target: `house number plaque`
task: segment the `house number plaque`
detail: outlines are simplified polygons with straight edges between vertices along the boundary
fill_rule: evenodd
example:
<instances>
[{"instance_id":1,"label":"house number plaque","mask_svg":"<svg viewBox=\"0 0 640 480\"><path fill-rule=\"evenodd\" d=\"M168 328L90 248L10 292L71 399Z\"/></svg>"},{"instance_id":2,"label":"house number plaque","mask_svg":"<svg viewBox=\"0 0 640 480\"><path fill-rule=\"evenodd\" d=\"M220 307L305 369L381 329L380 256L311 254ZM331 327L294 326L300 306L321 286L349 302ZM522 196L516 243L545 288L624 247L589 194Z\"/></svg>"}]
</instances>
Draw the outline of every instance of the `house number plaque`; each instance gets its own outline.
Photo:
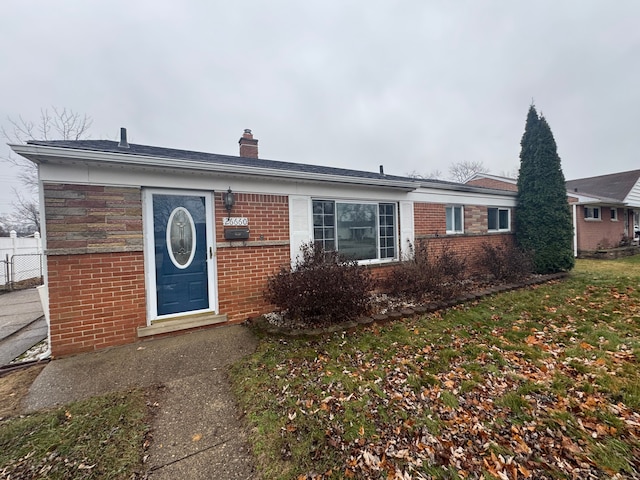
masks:
<instances>
[{"instance_id":1,"label":"house number plaque","mask_svg":"<svg viewBox=\"0 0 640 480\"><path fill-rule=\"evenodd\" d=\"M223 226L228 227L244 227L248 226L249 222L248 223L248 218L242 217L224 217L223 220Z\"/></svg>"}]
</instances>

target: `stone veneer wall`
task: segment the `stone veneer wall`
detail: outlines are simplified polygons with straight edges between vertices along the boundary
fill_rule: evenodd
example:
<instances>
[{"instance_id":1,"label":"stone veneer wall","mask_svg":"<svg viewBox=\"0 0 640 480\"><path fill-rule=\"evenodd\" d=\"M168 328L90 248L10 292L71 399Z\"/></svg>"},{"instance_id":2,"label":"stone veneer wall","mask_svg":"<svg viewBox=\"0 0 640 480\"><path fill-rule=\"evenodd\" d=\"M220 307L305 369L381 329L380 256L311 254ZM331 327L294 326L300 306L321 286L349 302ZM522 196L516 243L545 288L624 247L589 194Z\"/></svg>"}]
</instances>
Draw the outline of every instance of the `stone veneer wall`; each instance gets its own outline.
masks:
<instances>
[{"instance_id":1,"label":"stone veneer wall","mask_svg":"<svg viewBox=\"0 0 640 480\"><path fill-rule=\"evenodd\" d=\"M92 350L135 341L137 337L136 328L146 324L146 314L143 247L141 189L90 185L60 184L45 183L43 187L47 242L47 264L51 330L52 356L58 356Z\"/></svg>"}]
</instances>

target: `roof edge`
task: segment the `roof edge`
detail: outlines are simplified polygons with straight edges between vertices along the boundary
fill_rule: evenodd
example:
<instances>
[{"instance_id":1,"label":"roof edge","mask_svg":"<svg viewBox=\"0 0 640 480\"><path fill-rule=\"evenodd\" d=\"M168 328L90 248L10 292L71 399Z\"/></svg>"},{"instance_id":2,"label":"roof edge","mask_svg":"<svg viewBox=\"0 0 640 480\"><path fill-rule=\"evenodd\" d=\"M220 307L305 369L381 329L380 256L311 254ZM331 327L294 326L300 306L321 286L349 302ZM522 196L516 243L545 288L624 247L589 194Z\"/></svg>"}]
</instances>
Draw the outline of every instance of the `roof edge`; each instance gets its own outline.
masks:
<instances>
[{"instance_id":1,"label":"roof edge","mask_svg":"<svg viewBox=\"0 0 640 480\"><path fill-rule=\"evenodd\" d=\"M229 165L217 162L205 162L197 160L181 160L177 166L175 159L164 157L112 152L84 149L77 149L29 144L9 144L10 148L16 153L37 164L46 163L52 160L64 160L81 161L114 165L133 165L147 167L167 168L172 170L213 171L234 174L250 174L268 177L304 180L310 180L375 186L413 191L420 185L416 181L371 178L335 175L313 172L302 172L254 166Z\"/></svg>"}]
</instances>

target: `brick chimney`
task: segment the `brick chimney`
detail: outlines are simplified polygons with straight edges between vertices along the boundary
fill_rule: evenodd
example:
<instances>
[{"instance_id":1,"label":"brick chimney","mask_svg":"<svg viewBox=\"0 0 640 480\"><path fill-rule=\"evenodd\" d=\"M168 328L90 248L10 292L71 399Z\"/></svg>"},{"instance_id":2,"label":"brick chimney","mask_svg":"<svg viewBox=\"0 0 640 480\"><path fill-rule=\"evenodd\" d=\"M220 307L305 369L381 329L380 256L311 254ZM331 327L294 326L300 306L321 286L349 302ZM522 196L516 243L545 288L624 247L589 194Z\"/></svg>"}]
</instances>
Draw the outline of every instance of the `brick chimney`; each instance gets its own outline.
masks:
<instances>
[{"instance_id":1,"label":"brick chimney","mask_svg":"<svg viewBox=\"0 0 640 480\"><path fill-rule=\"evenodd\" d=\"M239 155L242 157L254 158L258 159L258 140L253 138L252 133L250 129L245 129L243 134L239 141L240 149Z\"/></svg>"}]
</instances>

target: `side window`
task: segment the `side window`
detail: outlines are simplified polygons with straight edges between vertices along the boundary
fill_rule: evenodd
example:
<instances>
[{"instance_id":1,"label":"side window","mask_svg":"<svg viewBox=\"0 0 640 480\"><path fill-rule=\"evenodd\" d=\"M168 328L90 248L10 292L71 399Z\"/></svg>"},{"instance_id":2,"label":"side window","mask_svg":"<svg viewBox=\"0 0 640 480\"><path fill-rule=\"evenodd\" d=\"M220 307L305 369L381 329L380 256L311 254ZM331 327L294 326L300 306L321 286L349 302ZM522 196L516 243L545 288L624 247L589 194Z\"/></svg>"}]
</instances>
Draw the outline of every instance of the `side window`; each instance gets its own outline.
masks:
<instances>
[{"instance_id":1,"label":"side window","mask_svg":"<svg viewBox=\"0 0 640 480\"><path fill-rule=\"evenodd\" d=\"M510 231L510 209L504 208L488 208L488 231Z\"/></svg>"},{"instance_id":2,"label":"side window","mask_svg":"<svg viewBox=\"0 0 640 480\"><path fill-rule=\"evenodd\" d=\"M463 206L446 206L446 233L463 233L463 227L464 223L463 218Z\"/></svg>"},{"instance_id":3,"label":"side window","mask_svg":"<svg viewBox=\"0 0 640 480\"><path fill-rule=\"evenodd\" d=\"M618 221L617 209L615 208L611 208L610 211L611 212L610 215L611 221Z\"/></svg>"},{"instance_id":4,"label":"side window","mask_svg":"<svg viewBox=\"0 0 640 480\"><path fill-rule=\"evenodd\" d=\"M396 222L395 205L390 203L381 203L379 206L379 226L380 248L380 259L395 258L396 254Z\"/></svg>"},{"instance_id":5,"label":"side window","mask_svg":"<svg viewBox=\"0 0 640 480\"><path fill-rule=\"evenodd\" d=\"M321 244L324 250L335 250L335 205L333 201L313 201L313 215L314 237L314 241Z\"/></svg>"},{"instance_id":6,"label":"side window","mask_svg":"<svg viewBox=\"0 0 640 480\"><path fill-rule=\"evenodd\" d=\"M598 220L601 218L600 213L600 207L584 207L584 215L585 219L590 220Z\"/></svg>"}]
</instances>

